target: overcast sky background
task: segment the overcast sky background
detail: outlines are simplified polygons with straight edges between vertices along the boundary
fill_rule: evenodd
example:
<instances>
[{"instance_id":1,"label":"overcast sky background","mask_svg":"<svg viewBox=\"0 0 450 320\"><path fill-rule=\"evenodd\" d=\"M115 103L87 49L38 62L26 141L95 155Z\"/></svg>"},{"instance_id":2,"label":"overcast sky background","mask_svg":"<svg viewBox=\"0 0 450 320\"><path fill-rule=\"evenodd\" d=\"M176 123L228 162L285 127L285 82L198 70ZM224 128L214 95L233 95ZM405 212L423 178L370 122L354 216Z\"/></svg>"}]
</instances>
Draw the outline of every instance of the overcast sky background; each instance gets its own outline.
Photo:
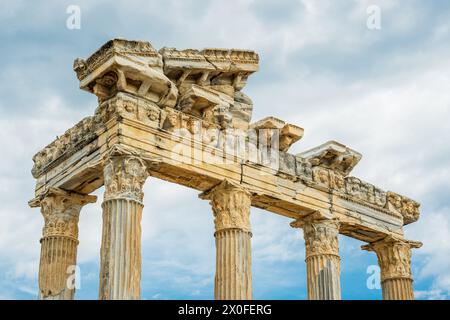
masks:
<instances>
[{"instance_id":1,"label":"overcast sky background","mask_svg":"<svg viewBox=\"0 0 450 320\"><path fill-rule=\"evenodd\" d=\"M29 209L26 202L33 197L34 181L30 172L34 154L85 116L92 115L97 105L95 96L78 89L78 82L72 68L74 58L88 56L108 40L115 37L150 41L154 47L200 48L207 47L246 48L256 50L260 55L260 71L251 76L244 90L254 101L254 121L271 115L305 127L305 137L290 149L297 153L329 140L337 140L362 153L363 158L352 174L387 190L394 190L422 203L420 220L406 228L406 238L423 241L424 247L413 252L413 268L416 297L422 299L448 299L450 295L450 124L450 2L445 0L423 1L378 0L218 1L168 0L160 1L0 1L0 41L2 45L0 64L0 222L0 299L35 299L37 295L37 276L43 219L38 209ZM212 299L215 256L212 213L207 202L198 199L196 191L151 178L145 184L145 205L142 224L142 299ZM252 208L254 299L306 299L306 276L302 230L290 228L288 219ZM81 270L81 287L77 291L77 299L96 299L98 294L99 253L101 232L101 198L103 190L98 189L99 202L83 208L80 218L80 241L78 259ZM344 299L381 299L381 290L369 289L366 284L368 266L377 264L375 254L360 250L361 242L341 236L340 243L342 266L342 295ZM71 3L81 7L81 30L66 29L67 8ZM381 30L369 30L366 25L368 5L378 5L381 9Z\"/></svg>"}]
</instances>

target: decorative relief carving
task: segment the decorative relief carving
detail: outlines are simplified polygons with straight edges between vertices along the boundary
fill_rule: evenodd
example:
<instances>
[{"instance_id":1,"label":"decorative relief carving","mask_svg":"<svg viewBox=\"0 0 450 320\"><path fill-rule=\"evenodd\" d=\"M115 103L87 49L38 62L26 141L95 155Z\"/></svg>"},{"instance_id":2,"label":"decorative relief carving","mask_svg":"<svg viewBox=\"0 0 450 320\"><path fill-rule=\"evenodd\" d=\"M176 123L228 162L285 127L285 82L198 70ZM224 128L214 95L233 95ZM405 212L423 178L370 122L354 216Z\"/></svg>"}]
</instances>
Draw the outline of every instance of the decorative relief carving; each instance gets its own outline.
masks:
<instances>
[{"instance_id":1,"label":"decorative relief carving","mask_svg":"<svg viewBox=\"0 0 450 320\"><path fill-rule=\"evenodd\" d=\"M381 207L385 207L387 200L387 196L386 192L380 189L375 187L374 190L374 200L375 204Z\"/></svg>"},{"instance_id":2,"label":"decorative relief carving","mask_svg":"<svg viewBox=\"0 0 450 320\"><path fill-rule=\"evenodd\" d=\"M58 189L52 188L41 196L29 202L30 207L41 207L41 212L44 218L45 223L43 229L43 237L63 236L72 238L76 240L78 237L78 222L80 210L86 204L96 202L96 196L83 195Z\"/></svg>"},{"instance_id":3,"label":"decorative relief carving","mask_svg":"<svg viewBox=\"0 0 450 320\"><path fill-rule=\"evenodd\" d=\"M259 56L253 51L229 49L206 49L201 51L192 49L180 50L173 48L162 48L159 52L163 57L165 74L176 84L180 94L178 99L176 108L204 120L215 124L224 129L231 128L247 130L250 123L253 106L251 99L241 92L245 85L249 75L258 70Z\"/></svg>"},{"instance_id":4,"label":"decorative relief carving","mask_svg":"<svg viewBox=\"0 0 450 320\"><path fill-rule=\"evenodd\" d=\"M136 201L141 202L143 201L143 194L142 187L148 175L146 166L142 160L138 157L130 155L114 155L107 158L104 165L104 182L105 188L104 201L115 198L125 198Z\"/></svg>"},{"instance_id":5,"label":"decorative relief carving","mask_svg":"<svg viewBox=\"0 0 450 320\"><path fill-rule=\"evenodd\" d=\"M326 188L330 188L330 176L329 171L323 168L319 167L313 167L313 181L317 183L317 184Z\"/></svg>"},{"instance_id":6,"label":"decorative relief carving","mask_svg":"<svg viewBox=\"0 0 450 320\"><path fill-rule=\"evenodd\" d=\"M150 101L124 93L119 93L112 98L102 102L97 109L93 117L87 117L68 130L63 134L33 157L34 164L32 173L35 178L39 177L49 166L58 164L62 160L67 158L93 141L98 137L97 131L105 127L105 124L113 117L118 116L129 119L134 119L157 128L160 121L161 109L155 104Z\"/></svg>"},{"instance_id":7,"label":"decorative relief carving","mask_svg":"<svg viewBox=\"0 0 450 320\"><path fill-rule=\"evenodd\" d=\"M311 256L318 255L330 255L339 256L339 246L338 242L339 226L339 222L335 219L326 219L314 213L291 223L291 226L297 228L301 227L303 230L306 249L306 259Z\"/></svg>"},{"instance_id":8,"label":"decorative relief carving","mask_svg":"<svg viewBox=\"0 0 450 320\"><path fill-rule=\"evenodd\" d=\"M313 172L311 164L303 158L296 156L296 174L306 181L312 181L313 179Z\"/></svg>"},{"instance_id":9,"label":"decorative relief carving","mask_svg":"<svg viewBox=\"0 0 450 320\"><path fill-rule=\"evenodd\" d=\"M164 74L162 57L148 42L136 41L131 41L120 39L114 39L109 41L90 57L85 61L81 59L76 59L74 63L74 69L80 82L80 87L96 95L101 102L112 97L120 91L138 95L147 99L157 104L161 107L174 107L177 101L178 94L178 90L175 84Z\"/></svg>"},{"instance_id":10,"label":"decorative relief carving","mask_svg":"<svg viewBox=\"0 0 450 320\"><path fill-rule=\"evenodd\" d=\"M339 172L344 176L347 176L360 160L362 156L361 154L349 148L342 144L335 141L329 141L319 146L299 154L298 155L310 161L313 166L320 166Z\"/></svg>"},{"instance_id":11,"label":"decorative relief carving","mask_svg":"<svg viewBox=\"0 0 450 320\"><path fill-rule=\"evenodd\" d=\"M389 279L402 278L408 278L412 279L411 266L411 248L419 248L423 245L420 242L403 240L404 239L397 239L389 236L380 241L362 246L362 250L373 251L377 254L378 260L381 270L381 280L382 282Z\"/></svg>"},{"instance_id":12,"label":"decorative relief carving","mask_svg":"<svg viewBox=\"0 0 450 320\"><path fill-rule=\"evenodd\" d=\"M82 80L113 56L114 54L126 57L132 55L132 56L153 58L152 62L155 65L162 66L162 62L158 54L148 42L123 40L121 39L115 39L110 41L109 41L98 50L85 61L83 59L77 58L74 62L74 71L76 72L78 80Z\"/></svg>"},{"instance_id":13,"label":"decorative relief carving","mask_svg":"<svg viewBox=\"0 0 450 320\"><path fill-rule=\"evenodd\" d=\"M404 220L404 224L408 224L417 221L420 215L419 207L420 209L420 204L410 199L390 191L387 194L387 203L386 205L388 209L393 210L397 212L402 215Z\"/></svg>"},{"instance_id":14,"label":"decorative relief carving","mask_svg":"<svg viewBox=\"0 0 450 320\"><path fill-rule=\"evenodd\" d=\"M73 154L97 138L96 129L96 125L94 117L86 117L42 150L37 153L33 158L34 164L32 171L33 177L38 178L46 168L49 165L59 159L65 158Z\"/></svg>"},{"instance_id":15,"label":"decorative relief carving","mask_svg":"<svg viewBox=\"0 0 450 320\"><path fill-rule=\"evenodd\" d=\"M201 194L200 198L210 200L214 215L214 220L216 231L217 232L224 229L241 229L250 232L251 230L249 217L250 213L251 199L251 193L239 185L225 180L208 192Z\"/></svg>"}]
</instances>

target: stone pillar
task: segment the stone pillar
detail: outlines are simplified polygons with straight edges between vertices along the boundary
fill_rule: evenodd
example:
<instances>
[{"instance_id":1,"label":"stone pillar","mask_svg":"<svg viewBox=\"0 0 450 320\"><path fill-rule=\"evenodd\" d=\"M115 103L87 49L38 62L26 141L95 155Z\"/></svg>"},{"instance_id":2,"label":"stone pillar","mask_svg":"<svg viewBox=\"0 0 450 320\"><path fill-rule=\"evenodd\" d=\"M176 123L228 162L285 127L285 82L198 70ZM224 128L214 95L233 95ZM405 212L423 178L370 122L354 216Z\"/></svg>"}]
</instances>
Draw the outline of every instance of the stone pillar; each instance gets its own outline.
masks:
<instances>
[{"instance_id":1,"label":"stone pillar","mask_svg":"<svg viewBox=\"0 0 450 320\"><path fill-rule=\"evenodd\" d=\"M338 240L339 228L338 220L322 218L314 213L302 219L296 221L290 226L303 228L306 251L307 277L308 300L341 300L340 274L340 261Z\"/></svg>"},{"instance_id":2,"label":"stone pillar","mask_svg":"<svg viewBox=\"0 0 450 320\"><path fill-rule=\"evenodd\" d=\"M384 300L414 300L413 285L413 281L411 269L411 248L420 248L422 244L419 242L399 239L389 236L382 240L362 246L362 249L369 251L374 251L377 255L378 261L381 271L381 276L382 294Z\"/></svg>"},{"instance_id":3,"label":"stone pillar","mask_svg":"<svg viewBox=\"0 0 450 320\"><path fill-rule=\"evenodd\" d=\"M104 179L105 191L103 205L103 227L101 253L99 299L110 300L119 300L140 299L141 257L141 221L143 205L143 185L148 175L146 166L142 160L136 157L127 155L116 155L108 157L104 165Z\"/></svg>"},{"instance_id":4,"label":"stone pillar","mask_svg":"<svg viewBox=\"0 0 450 320\"><path fill-rule=\"evenodd\" d=\"M210 191L201 195L202 199L209 199L213 210L215 227L216 255L215 294L214 295L216 300L252 300L251 244L251 231L249 218L251 203L251 194L240 185L225 180Z\"/></svg>"},{"instance_id":5,"label":"stone pillar","mask_svg":"<svg viewBox=\"0 0 450 320\"><path fill-rule=\"evenodd\" d=\"M40 206L45 222L43 230L43 236L40 241L41 245L41 250L39 270L39 299L48 300L70 300L74 299L75 287L75 277L78 240L78 223L80 210L85 204L96 202L96 196L83 195L54 188L50 188L47 192L37 199L31 201L29 206L36 207Z\"/></svg>"}]
</instances>

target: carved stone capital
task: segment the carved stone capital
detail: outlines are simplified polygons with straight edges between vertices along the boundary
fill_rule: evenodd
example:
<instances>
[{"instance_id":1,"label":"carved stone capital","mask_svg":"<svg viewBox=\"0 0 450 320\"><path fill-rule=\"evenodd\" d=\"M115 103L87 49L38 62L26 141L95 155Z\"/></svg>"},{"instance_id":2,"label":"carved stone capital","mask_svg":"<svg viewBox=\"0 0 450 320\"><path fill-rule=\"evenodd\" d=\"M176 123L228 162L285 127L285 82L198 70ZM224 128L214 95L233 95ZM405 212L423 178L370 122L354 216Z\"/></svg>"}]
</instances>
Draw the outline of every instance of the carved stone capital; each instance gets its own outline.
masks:
<instances>
[{"instance_id":1,"label":"carved stone capital","mask_svg":"<svg viewBox=\"0 0 450 320\"><path fill-rule=\"evenodd\" d=\"M381 270L381 282L390 279L407 278L412 280L411 265L411 248L421 248L422 243L415 241L410 241L402 239L399 239L389 236L384 239L361 247L364 250L376 252Z\"/></svg>"},{"instance_id":2,"label":"carved stone capital","mask_svg":"<svg viewBox=\"0 0 450 320\"><path fill-rule=\"evenodd\" d=\"M251 193L240 185L231 182L227 180L225 180L209 191L200 195L200 198L210 200L214 215L214 220L216 232L226 229L241 229L248 232L251 232L250 221L249 219L251 203Z\"/></svg>"},{"instance_id":3,"label":"carved stone capital","mask_svg":"<svg viewBox=\"0 0 450 320\"><path fill-rule=\"evenodd\" d=\"M78 237L78 223L80 210L86 204L95 202L97 198L96 196L84 195L55 188L50 188L47 192L29 202L30 207L41 207L41 212L44 218L45 222L43 230L43 237L63 236L72 238L76 240Z\"/></svg>"},{"instance_id":4,"label":"carved stone capital","mask_svg":"<svg viewBox=\"0 0 450 320\"><path fill-rule=\"evenodd\" d=\"M148 174L147 168L144 162L140 157L132 155L114 155L114 154L107 157L104 163L104 183L105 187L104 200L123 198L133 200L142 203L143 199L143 186Z\"/></svg>"},{"instance_id":5,"label":"carved stone capital","mask_svg":"<svg viewBox=\"0 0 450 320\"><path fill-rule=\"evenodd\" d=\"M337 219L329 219L317 213L313 213L303 218L293 222L290 226L297 228L303 228L306 250L306 259L312 256L321 255L330 255L339 256L338 233L339 235L339 223Z\"/></svg>"}]
</instances>

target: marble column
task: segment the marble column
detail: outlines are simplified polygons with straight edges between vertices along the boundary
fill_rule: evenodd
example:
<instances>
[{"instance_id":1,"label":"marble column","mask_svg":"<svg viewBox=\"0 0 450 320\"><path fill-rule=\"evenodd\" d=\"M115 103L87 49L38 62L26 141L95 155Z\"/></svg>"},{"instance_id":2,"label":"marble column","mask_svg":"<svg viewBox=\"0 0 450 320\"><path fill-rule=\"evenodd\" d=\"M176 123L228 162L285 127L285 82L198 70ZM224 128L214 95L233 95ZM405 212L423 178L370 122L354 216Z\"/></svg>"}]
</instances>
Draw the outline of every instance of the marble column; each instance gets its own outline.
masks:
<instances>
[{"instance_id":1,"label":"marble column","mask_svg":"<svg viewBox=\"0 0 450 320\"><path fill-rule=\"evenodd\" d=\"M136 157L127 155L116 155L108 158L104 165L104 183L105 187L104 200L102 205L103 211L103 228L100 261L100 276L99 299L108 300L123 300L140 299L141 259L141 221L143 206L143 185L148 175L146 166L142 160Z\"/></svg>"},{"instance_id":2,"label":"marble column","mask_svg":"<svg viewBox=\"0 0 450 320\"><path fill-rule=\"evenodd\" d=\"M215 291L214 295L216 300L248 300L252 299L251 244L251 231L249 218L251 203L251 194L240 185L225 180L210 191L201 195L202 199L209 199L213 209L215 228L216 256Z\"/></svg>"},{"instance_id":3,"label":"marble column","mask_svg":"<svg viewBox=\"0 0 450 320\"><path fill-rule=\"evenodd\" d=\"M36 207L41 207L41 212L44 218L43 236L40 241L41 245L41 250L39 270L39 299L46 300L74 300L77 251L78 242L78 223L80 211L83 206L88 203L92 203L96 201L96 196L83 195L55 188L51 188L44 194L38 198L31 201L29 206Z\"/></svg>"},{"instance_id":4,"label":"marble column","mask_svg":"<svg viewBox=\"0 0 450 320\"><path fill-rule=\"evenodd\" d=\"M381 272L381 281L383 300L414 300L413 285L413 281L411 269L411 248L420 248L422 244L420 242L397 239L391 236L385 237L385 239L362 246L362 249L375 252L377 256Z\"/></svg>"},{"instance_id":5,"label":"marble column","mask_svg":"<svg viewBox=\"0 0 450 320\"><path fill-rule=\"evenodd\" d=\"M308 216L291 224L291 226L303 228L306 251L307 279L308 300L341 300L340 274L340 261L338 240L339 228L339 224L337 220L323 218L314 214Z\"/></svg>"}]
</instances>

